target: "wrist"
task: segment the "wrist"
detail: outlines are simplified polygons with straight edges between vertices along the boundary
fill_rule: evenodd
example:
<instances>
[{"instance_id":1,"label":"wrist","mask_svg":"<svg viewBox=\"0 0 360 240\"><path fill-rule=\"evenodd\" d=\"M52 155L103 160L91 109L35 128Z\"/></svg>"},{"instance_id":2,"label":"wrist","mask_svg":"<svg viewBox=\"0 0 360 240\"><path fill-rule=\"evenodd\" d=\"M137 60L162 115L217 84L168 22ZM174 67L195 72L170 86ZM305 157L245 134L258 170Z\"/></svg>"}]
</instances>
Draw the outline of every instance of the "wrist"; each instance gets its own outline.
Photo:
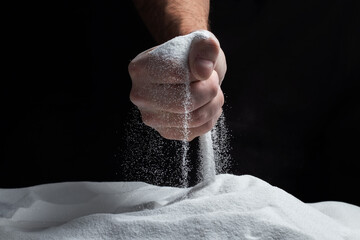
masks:
<instances>
[{"instance_id":1,"label":"wrist","mask_svg":"<svg viewBox=\"0 0 360 240\"><path fill-rule=\"evenodd\" d=\"M192 0L182 0L182 6L176 1L172 0L166 7L165 12L167 16L167 28L164 32L163 38L165 41L177 36L181 35L185 35L198 30L209 30L209 25L208 21L209 15L209 0L196 1Z\"/></svg>"},{"instance_id":2,"label":"wrist","mask_svg":"<svg viewBox=\"0 0 360 240\"><path fill-rule=\"evenodd\" d=\"M197 30L209 30L208 20L209 14L209 0L137 0L133 0L136 7L141 17L156 41L161 43L180 35L184 35Z\"/></svg>"}]
</instances>

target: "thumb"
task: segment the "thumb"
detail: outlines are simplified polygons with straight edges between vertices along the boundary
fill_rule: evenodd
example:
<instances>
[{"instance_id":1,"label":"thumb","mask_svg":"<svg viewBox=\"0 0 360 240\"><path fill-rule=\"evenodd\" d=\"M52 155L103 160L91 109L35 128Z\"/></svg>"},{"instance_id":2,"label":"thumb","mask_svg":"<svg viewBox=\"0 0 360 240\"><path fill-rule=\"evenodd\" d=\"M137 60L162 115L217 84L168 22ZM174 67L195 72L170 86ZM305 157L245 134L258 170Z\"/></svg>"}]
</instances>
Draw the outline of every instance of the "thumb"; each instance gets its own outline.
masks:
<instances>
[{"instance_id":1,"label":"thumb","mask_svg":"<svg viewBox=\"0 0 360 240\"><path fill-rule=\"evenodd\" d=\"M193 76L196 80L204 80L208 79L211 75L213 71L217 61L219 54L220 50L220 46L218 41L215 37L211 37L206 39L194 39L191 45L189 56L189 63L190 71Z\"/></svg>"}]
</instances>

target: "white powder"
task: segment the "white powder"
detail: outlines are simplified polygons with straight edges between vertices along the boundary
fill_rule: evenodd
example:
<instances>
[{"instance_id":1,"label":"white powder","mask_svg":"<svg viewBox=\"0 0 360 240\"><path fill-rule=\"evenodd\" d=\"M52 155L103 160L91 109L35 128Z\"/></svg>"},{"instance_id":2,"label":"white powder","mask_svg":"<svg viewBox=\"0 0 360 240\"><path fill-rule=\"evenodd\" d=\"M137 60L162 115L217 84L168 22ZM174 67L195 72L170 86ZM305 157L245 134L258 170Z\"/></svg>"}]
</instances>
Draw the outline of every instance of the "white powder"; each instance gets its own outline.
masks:
<instances>
[{"instance_id":1,"label":"white powder","mask_svg":"<svg viewBox=\"0 0 360 240\"><path fill-rule=\"evenodd\" d=\"M185 115L184 114L183 125L184 129L183 134L182 149L183 147L182 156L182 170L183 186L186 187L188 183L187 179L188 173L188 159L187 155L189 148L189 144L187 141L189 134L189 127L190 115L189 110L191 107L191 101L190 103L191 94L189 90L190 82L189 78L190 74L188 63L189 49L190 51L191 44L194 39L206 39L210 37L210 33L203 30L201 31L196 31L187 35L174 38L159 46L149 53L153 57L153 61L158 67L158 63L162 65L161 73L163 74L167 71L176 75L180 78L178 81L183 82L185 77L185 91L184 93L185 97L183 103ZM209 132L200 137L200 152L202 165L200 176L204 181L210 181L214 179L216 173L215 166L215 158L211 132ZM151 68L156 66L150 66ZM220 149L218 146L216 149Z\"/></svg>"},{"instance_id":2,"label":"white powder","mask_svg":"<svg viewBox=\"0 0 360 240\"><path fill-rule=\"evenodd\" d=\"M193 239L237 239L252 240L256 239L303 240L311 239L322 240L360 240L360 207L340 202L323 202L312 204L305 204L286 192L252 176L238 176L223 174L215 176L215 181L192 193L187 199L169 204L176 196L186 193L190 189L180 188L159 187L139 182L124 182L92 183L86 182L50 184L20 189L0 189L0 240L75 240L164 239L184 240Z\"/></svg>"},{"instance_id":3,"label":"white powder","mask_svg":"<svg viewBox=\"0 0 360 240\"><path fill-rule=\"evenodd\" d=\"M215 170L215 159L213 147L213 143L212 139L211 132L207 132L207 133L201 136L200 135L199 142L200 146L201 162L202 164L201 169L202 181L207 182L213 181L215 178L216 171Z\"/></svg>"},{"instance_id":4,"label":"white powder","mask_svg":"<svg viewBox=\"0 0 360 240\"><path fill-rule=\"evenodd\" d=\"M225 118L224 113L223 113L218 120L215 126L212 130L211 132L213 144L214 152L215 156L214 156L216 168L216 174L218 174L227 173L230 167L231 158L230 153L231 148L229 144L230 140L229 138L230 134L228 133L228 129L225 123Z\"/></svg>"}]
</instances>

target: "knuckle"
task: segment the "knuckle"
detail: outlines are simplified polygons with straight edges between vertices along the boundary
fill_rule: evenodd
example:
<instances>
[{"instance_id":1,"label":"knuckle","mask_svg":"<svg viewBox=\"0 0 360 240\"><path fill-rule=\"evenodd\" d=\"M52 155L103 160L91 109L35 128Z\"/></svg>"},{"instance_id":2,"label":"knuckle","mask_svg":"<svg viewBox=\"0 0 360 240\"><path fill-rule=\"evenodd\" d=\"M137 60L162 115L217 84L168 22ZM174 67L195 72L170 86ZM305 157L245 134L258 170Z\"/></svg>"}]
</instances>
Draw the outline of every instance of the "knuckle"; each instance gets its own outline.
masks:
<instances>
[{"instance_id":1,"label":"knuckle","mask_svg":"<svg viewBox=\"0 0 360 240\"><path fill-rule=\"evenodd\" d=\"M225 101L224 95L221 90L220 103L220 107L222 107L224 105Z\"/></svg>"},{"instance_id":2,"label":"knuckle","mask_svg":"<svg viewBox=\"0 0 360 240\"><path fill-rule=\"evenodd\" d=\"M203 125L204 127L205 132L207 132L211 130L215 124L215 122L216 121L212 120L207 122Z\"/></svg>"},{"instance_id":3,"label":"knuckle","mask_svg":"<svg viewBox=\"0 0 360 240\"><path fill-rule=\"evenodd\" d=\"M173 140L181 140L175 137L177 136L173 133L174 132L168 131L170 130L166 128L164 129L159 129L157 130L162 137L166 139Z\"/></svg>"},{"instance_id":4,"label":"knuckle","mask_svg":"<svg viewBox=\"0 0 360 240\"><path fill-rule=\"evenodd\" d=\"M157 130L161 137L165 138L166 139L170 139L168 135L165 131L159 130Z\"/></svg>"},{"instance_id":5,"label":"knuckle","mask_svg":"<svg viewBox=\"0 0 360 240\"><path fill-rule=\"evenodd\" d=\"M138 89L133 87L130 92L130 101L137 106L139 106L143 105L145 101L142 95Z\"/></svg>"},{"instance_id":6,"label":"knuckle","mask_svg":"<svg viewBox=\"0 0 360 240\"><path fill-rule=\"evenodd\" d=\"M135 62L134 63L133 61L129 63L128 67L128 71L130 75L130 76L132 79L135 78L136 74L138 71L137 63L136 65Z\"/></svg>"},{"instance_id":7,"label":"knuckle","mask_svg":"<svg viewBox=\"0 0 360 240\"><path fill-rule=\"evenodd\" d=\"M218 82L215 78L214 80L210 82L209 87L208 86L210 96L213 98L217 95L219 88Z\"/></svg>"},{"instance_id":8,"label":"knuckle","mask_svg":"<svg viewBox=\"0 0 360 240\"><path fill-rule=\"evenodd\" d=\"M187 137L187 141L191 142L193 140L197 137L199 137L197 135L193 134L189 134L188 139Z\"/></svg>"},{"instance_id":9,"label":"knuckle","mask_svg":"<svg viewBox=\"0 0 360 240\"><path fill-rule=\"evenodd\" d=\"M147 113L141 113L142 120L144 124L151 127L154 126L154 119L152 115Z\"/></svg>"},{"instance_id":10,"label":"knuckle","mask_svg":"<svg viewBox=\"0 0 360 240\"><path fill-rule=\"evenodd\" d=\"M193 113L191 117L191 127L196 127L200 126L205 123L208 117L208 116L207 112L200 109L194 112Z\"/></svg>"}]
</instances>

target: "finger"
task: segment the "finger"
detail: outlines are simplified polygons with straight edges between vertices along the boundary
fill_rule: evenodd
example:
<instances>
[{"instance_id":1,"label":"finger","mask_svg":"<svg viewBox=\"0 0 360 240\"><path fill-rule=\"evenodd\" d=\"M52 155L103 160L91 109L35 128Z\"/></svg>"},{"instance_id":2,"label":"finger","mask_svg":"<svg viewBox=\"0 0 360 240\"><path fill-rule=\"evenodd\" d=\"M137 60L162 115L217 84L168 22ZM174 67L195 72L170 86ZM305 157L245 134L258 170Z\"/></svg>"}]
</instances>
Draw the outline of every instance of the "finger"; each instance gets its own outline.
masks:
<instances>
[{"instance_id":1,"label":"finger","mask_svg":"<svg viewBox=\"0 0 360 240\"><path fill-rule=\"evenodd\" d=\"M185 84L135 84L134 82L130 94L130 99L137 107L144 109L178 113L184 113L185 111L186 94L186 88ZM190 97L188 100L189 103L187 107L187 111L193 111L201 107L211 101L218 94L219 88L217 73L214 70L212 76L206 81L200 81L192 82L189 87Z\"/></svg>"},{"instance_id":2,"label":"finger","mask_svg":"<svg viewBox=\"0 0 360 240\"><path fill-rule=\"evenodd\" d=\"M206 39L194 39L191 46L189 56L189 63L190 71L194 78L198 80L205 80L209 78L212 73L217 62L220 50L220 46L218 41L215 37L211 37Z\"/></svg>"},{"instance_id":3,"label":"finger","mask_svg":"<svg viewBox=\"0 0 360 240\"><path fill-rule=\"evenodd\" d=\"M219 86L219 90L218 93L215 98L213 98L210 102L194 111L190 113L190 117L189 126L190 128L199 127L203 125L208 122L215 117L216 121L220 115L218 117L217 114L223 110L221 110L224 103L224 96L222 91Z\"/></svg>"},{"instance_id":4,"label":"finger","mask_svg":"<svg viewBox=\"0 0 360 240\"><path fill-rule=\"evenodd\" d=\"M220 48L220 51L218 59L215 65L215 69L213 69L217 72L219 79L220 86L225 76L227 69L226 58L224 53Z\"/></svg>"},{"instance_id":5,"label":"finger","mask_svg":"<svg viewBox=\"0 0 360 240\"><path fill-rule=\"evenodd\" d=\"M219 109L219 110L215 116L209 121L202 125L198 127L188 129L188 133L187 137L185 134L185 130L182 128L176 128L172 127L164 128L154 128L158 131L161 136L167 139L174 140L184 140L191 141L195 138L206 133L212 129L216 123L222 112L222 109Z\"/></svg>"},{"instance_id":6,"label":"finger","mask_svg":"<svg viewBox=\"0 0 360 240\"><path fill-rule=\"evenodd\" d=\"M170 127L183 128L185 120L186 115L184 114L160 111L151 111L147 109L140 109L142 120L145 124L153 128L166 128ZM210 102L196 110L190 113L187 120L188 122L188 127L192 128L201 126L202 125L214 118L224 103L224 97L222 91L220 90L215 98L213 98Z\"/></svg>"},{"instance_id":7,"label":"finger","mask_svg":"<svg viewBox=\"0 0 360 240\"><path fill-rule=\"evenodd\" d=\"M133 82L134 83L151 84L149 83L160 84L181 84L185 83L189 81L195 81L195 79L191 78L189 70L182 65L184 64L179 62L175 59L165 59L151 53L156 47L143 52L138 55L129 63L128 67L128 71Z\"/></svg>"},{"instance_id":8,"label":"finger","mask_svg":"<svg viewBox=\"0 0 360 240\"><path fill-rule=\"evenodd\" d=\"M129 63L128 67L128 71L130 75L130 77L134 80L144 80L144 76L146 76L147 67L145 67L149 64L148 61L148 52L152 51L152 50L157 47L154 47L140 53Z\"/></svg>"}]
</instances>

